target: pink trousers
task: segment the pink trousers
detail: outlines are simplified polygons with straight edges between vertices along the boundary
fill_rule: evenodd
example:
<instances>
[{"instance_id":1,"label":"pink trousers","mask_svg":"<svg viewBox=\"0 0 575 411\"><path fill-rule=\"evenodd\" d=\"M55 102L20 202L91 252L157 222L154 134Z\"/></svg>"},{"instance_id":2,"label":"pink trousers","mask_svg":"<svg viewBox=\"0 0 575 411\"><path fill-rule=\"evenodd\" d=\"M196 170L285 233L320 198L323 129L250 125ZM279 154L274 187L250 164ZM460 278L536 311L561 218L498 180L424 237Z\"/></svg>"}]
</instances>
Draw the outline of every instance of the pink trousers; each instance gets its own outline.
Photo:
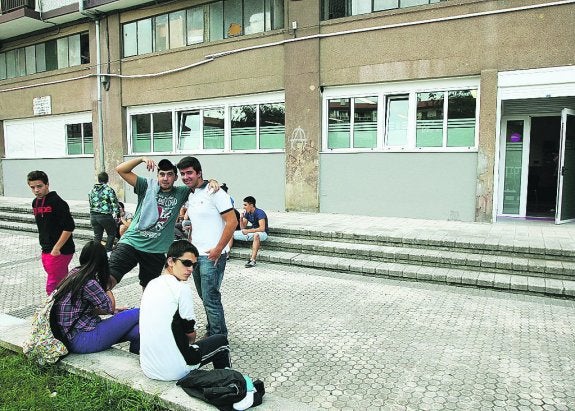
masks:
<instances>
[{"instance_id":1,"label":"pink trousers","mask_svg":"<svg viewBox=\"0 0 575 411\"><path fill-rule=\"evenodd\" d=\"M47 273L46 293L49 295L56 289L61 280L66 277L69 271L69 264L73 257L73 254L61 254L58 256L53 256L49 253L42 253L42 263L44 268Z\"/></svg>"}]
</instances>

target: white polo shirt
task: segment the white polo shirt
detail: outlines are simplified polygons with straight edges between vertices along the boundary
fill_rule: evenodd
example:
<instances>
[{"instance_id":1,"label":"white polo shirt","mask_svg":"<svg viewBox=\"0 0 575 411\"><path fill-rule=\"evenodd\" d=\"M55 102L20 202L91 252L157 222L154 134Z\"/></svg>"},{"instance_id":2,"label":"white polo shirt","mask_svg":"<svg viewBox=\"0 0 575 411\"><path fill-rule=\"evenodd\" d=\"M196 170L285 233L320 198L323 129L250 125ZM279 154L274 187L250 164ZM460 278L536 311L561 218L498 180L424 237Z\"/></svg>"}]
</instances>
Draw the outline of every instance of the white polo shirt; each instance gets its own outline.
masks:
<instances>
[{"instance_id":1,"label":"white polo shirt","mask_svg":"<svg viewBox=\"0 0 575 411\"><path fill-rule=\"evenodd\" d=\"M208 251L217 245L224 230L225 224L221 214L233 208L230 196L225 191L220 189L216 193L212 193L206 181L203 186L190 193L188 201L188 215L190 219L192 227L192 242L196 247L200 255L208 255ZM222 253L230 251L227 244L222 251Z\"/></svg>"}]
</instances>

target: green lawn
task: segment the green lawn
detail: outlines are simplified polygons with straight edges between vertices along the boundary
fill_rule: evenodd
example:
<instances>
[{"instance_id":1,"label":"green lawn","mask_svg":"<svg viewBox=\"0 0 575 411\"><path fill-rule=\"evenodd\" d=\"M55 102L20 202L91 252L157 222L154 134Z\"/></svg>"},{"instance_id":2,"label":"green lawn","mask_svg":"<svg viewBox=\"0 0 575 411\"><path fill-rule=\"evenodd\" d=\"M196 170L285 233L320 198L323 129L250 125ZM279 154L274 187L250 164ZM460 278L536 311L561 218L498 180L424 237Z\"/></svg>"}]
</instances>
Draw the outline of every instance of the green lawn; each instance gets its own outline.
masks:
<instances>
[{"instance_id":1,"label":"green lawn","mask_svg":"<svg viewBox=\"0 0 575 411\"><path fill-rule=\"evenodd\" d=\"M95 376L90 378L70 374L56 366L41 367L22 355L0 348L0 411L40 410L44 411L55 410L72 410L76 411L91 410L97 411L110 410L164 410L158 399L136 391L116 383L105 380Z\"/></svg>"}]
</instances>

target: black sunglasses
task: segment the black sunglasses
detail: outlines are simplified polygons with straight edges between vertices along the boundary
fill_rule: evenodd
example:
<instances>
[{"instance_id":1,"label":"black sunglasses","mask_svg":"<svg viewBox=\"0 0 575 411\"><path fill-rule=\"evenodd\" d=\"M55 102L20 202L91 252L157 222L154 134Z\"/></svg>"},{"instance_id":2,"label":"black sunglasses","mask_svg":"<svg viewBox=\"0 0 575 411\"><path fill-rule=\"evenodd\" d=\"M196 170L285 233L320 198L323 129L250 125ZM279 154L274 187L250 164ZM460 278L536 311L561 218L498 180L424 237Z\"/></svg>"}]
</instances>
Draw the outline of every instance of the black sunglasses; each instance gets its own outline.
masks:
<instances>
[{"instance_id":1,"label":"black sunglasses","mask_svg":"<svg viewBox=\"0 0 575 411\"><path fill-rule=\"evenodd\" d=\"M173 258L176 260L180 261L184 266L189 267L195 267L197 264L198 263L188 259Z\"/></svg>"}]
</instances>

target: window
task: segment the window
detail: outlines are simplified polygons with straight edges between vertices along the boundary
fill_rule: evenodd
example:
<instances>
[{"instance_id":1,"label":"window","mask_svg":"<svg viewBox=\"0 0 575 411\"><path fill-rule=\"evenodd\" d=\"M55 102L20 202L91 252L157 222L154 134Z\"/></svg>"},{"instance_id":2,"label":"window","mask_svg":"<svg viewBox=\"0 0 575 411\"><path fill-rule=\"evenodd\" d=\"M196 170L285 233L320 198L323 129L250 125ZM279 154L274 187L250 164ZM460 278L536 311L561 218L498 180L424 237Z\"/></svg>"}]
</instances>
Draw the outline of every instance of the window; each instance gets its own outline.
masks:
<instances>
[{"instance_id":1,"label":"window","mask_svg":"<svg viewBox=\"0 0 575 411\"><path fill-rule=\"evenodd\" d=\"M90 59L89 52L89 38L87 32L78 34L28 46L8 51L4 53L0 53L0 79L6 79L25 76L37 73L89 63Z\"/></svg>"},{"instance_id":2,"label":"window","mask_svg":"<svg viewBox=\"0 0 575 411\"><path fill-rule=\"evenodd\" d=\"M124 24L122 28L123 38L123 56L127 57L165 50L195 44L248 34L263 32L283 28L284 24L283 0L226 0L213 2L207 4Z\"/></svg>"},{"instance_id":3,"label":"window","mask_svg":"<svg viewBox=\"0 0 575 411\"><path fill-rule=\"evenodd\" d=\"M132 152L134 153L157 152L172 152L172 112L159 112L161 113L141 114L131 116Z\"/></svg>"},{"instance_id":4,"label":"window","mask_svg":"<svg viewBox=\"0 0 575 411\"><path fill-rule=\"evenodd\" d=\"M77 123L75 124L66 124L66 136L67 154L70 155L94 154L93 145L93 138L92 123Z\"/></svg>"},{"instance_id":5,"label":"window","mask_svg":"<svg viewBox=\"0 0 575 411\"><path fill-rule=\"evenodd\" d=\"M415 6L431 4L447 0L362 0L322 0L322 19L325 20L362 14L378 11L410 7Z\"/></svg>"},{"instance_id":6,"label":"window","mask_svg":"<svg viewBox=\"0 0 575 411\"><path fill-rule=\"evenodd\" d=\"M396 94L383 92L358 97L336 96L329 89L325 95L325 107L326 119L324 135L324 147L329 150L348 149L421 149L476 148L477 89L461 89L413 92ZM405 88L405 84L398 87Z\"/></svg>"},{"instance_id":7,"label":"window","mask_svg":"<svg viewBox=\"0 0 575 411\"><path fill-rule=\"evenodd\" d=\"M328 131L328 148L375 148L377 145L377 121L378 97L357 97L355 98L345 98L330 100L328 103L329 110Z\"/></svg>"},{"instance_id":8,"label":"window","mask_svg":"<svg viewBox=\"0 0 575 411\"><path fill-rule=\"evenodd\" d=\"M172 152L175 147L176 152L192 152L216 150L220 151L252 151L263 150L282 151L285 146L285 104L281 102L258 103L254 95L241 98L242 102L249 101L249 104L238 104L231 100L224 104L187 109L150 113L138 113L130 114L131 153L160 152ZM174 133L172 123L176 124ZM271 97L280 96L279 92Z\"/></svg>"}]
</instances>

